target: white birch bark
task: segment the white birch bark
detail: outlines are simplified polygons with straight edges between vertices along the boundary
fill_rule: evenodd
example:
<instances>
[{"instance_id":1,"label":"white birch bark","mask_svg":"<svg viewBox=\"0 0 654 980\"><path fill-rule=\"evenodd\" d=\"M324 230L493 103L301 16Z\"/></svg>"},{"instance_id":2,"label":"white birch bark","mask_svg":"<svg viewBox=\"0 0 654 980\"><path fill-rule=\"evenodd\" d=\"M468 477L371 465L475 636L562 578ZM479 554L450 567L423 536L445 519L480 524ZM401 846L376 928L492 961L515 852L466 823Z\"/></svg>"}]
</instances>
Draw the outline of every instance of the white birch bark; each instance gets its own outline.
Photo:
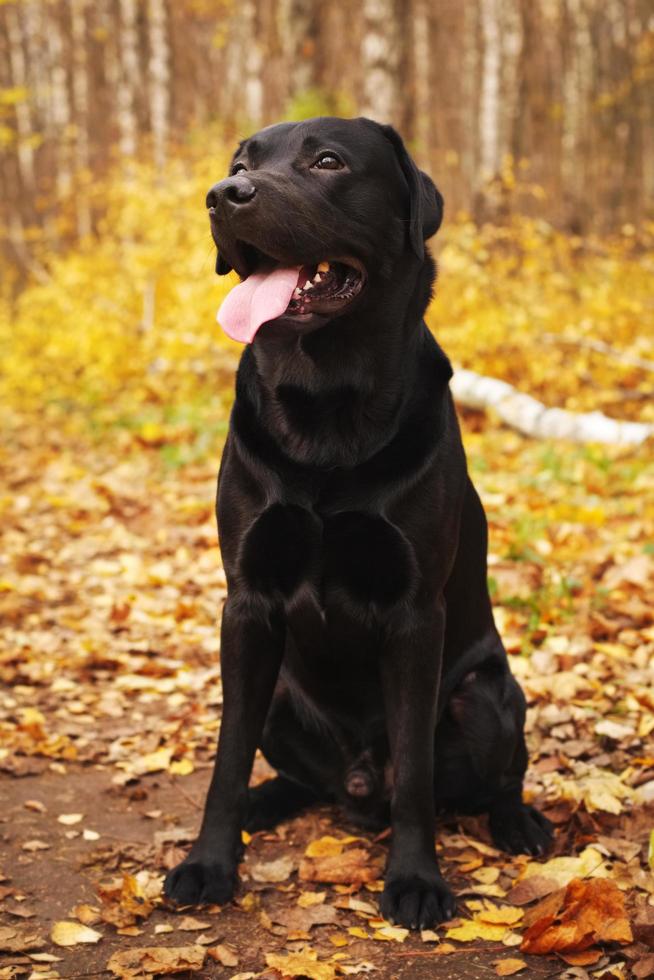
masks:
<instances>
[{"instance_id":1,"label":"white birch bark","mask_svg":"<svg viewBox=\"0 0 654 980\"><path fill-rule=\"evenodd\" d=\"M149 61L149 97L154 161L157 168L162 169L165 163L169 128L169 112L170 56L167 33L167 12L165 0L148 0L148 29L150 56Z\"/></svg>"},{"instance_id":2,"label":"white birch bark","mask_svg":"<svg viewBox=\"0 0 654 980\"><path fill-rule=\"evenodd\" d=\"M88 172L90 161L89 152L88 117L89 99L87 65L86 32L86 0L72 0L71 11L71 19L73 47L73 65L72 82L75 120L75 163L77 174L82 177ZM91 234L91 218L89 204L84 188L83 178L77 185L75 198L78 232L80 239Z\"/></svg>"},{"instance_id":3,"label":"white birch bark","mask_svg":"<svg viewBox=\"0 0 654 980\"><path fill-rule=\"evenodd\" d=\"M396 22L393 0L364 0L363 7L364 30L361 53L364 82L362 113L382 123L392 122L396 115L396 83L398 63L398 47L395 28Z\"/></svg>"},{"instance_id":4,"label":"white birch bark","mask_svg":"<svg viewBox=\"0 0 654 980\"><path fill-rule=\"evenodd\" d=\"M649 424L615 420L606 416L602 412L577 413L557 408L549 408L535 398L520 392L513 386L501 380L480 375L467 369L456 370L450 384L455 401L467 407L481 409L492 409L504 423L530 437L564 439L579 443L595 442L613 445L638 445L654 437L654 424Z\"/></svg>"},{"instance_id":5,"label":"white birch bark","mask_svg":"<svg viewBox=\"0 0 654 980\"><path fill-rule=\"evenodd\" d=\"M263 60L260 42L257 29L257 9L256 0L249 0L239 5L239 13L243 18L246 32L245 55L245 84L244 88L245 104L245 109L248 119L256 126L260 125L263 119L263 97L262 66Z\"/></svg>"},{"instance_id":6,"label":"white birch bark","mask_svg":"<svg viewBox=\"0 0 654 980\"><path fill-rule=\"evenodd\" d=\"M117 93L117 111L120 136L120 149L123 156L129 159L135 156L137 147L136 93L139 85L140 77L138 49L137 43L136 0L120 0L120 20L121 24L120 39L121 68Z\"/></svg>"},{"instance_id":7,"label":"white birch bark","mask_svg":"<svg viewBox=\"0 0 654 980\"><path fill-rule=\"evenodd\" d=\"M16 103L15 108L18 140L17 141L17 151L19 170L22 182L26 190L33 191L35 186L34 150L32 142L34 133L30 103L29 82L23 44L23 30L17 5L9 4L5 11L10 68L13 87L26 90L27 95Z\"/></svg>"},{"instance_id":8,"label":"white birch bark","mask_svg":"<svg viewBox=\"0 0 654 980\"><path fill-rule=\"evenodd\" d=\"M481 176L483 182L493 177L499 169L500 157L499 132L499 107L501 52L501 37L498 0L484 0L481 4L481 21L483 44L479 132Z\"/></svg>"}]
</instances>

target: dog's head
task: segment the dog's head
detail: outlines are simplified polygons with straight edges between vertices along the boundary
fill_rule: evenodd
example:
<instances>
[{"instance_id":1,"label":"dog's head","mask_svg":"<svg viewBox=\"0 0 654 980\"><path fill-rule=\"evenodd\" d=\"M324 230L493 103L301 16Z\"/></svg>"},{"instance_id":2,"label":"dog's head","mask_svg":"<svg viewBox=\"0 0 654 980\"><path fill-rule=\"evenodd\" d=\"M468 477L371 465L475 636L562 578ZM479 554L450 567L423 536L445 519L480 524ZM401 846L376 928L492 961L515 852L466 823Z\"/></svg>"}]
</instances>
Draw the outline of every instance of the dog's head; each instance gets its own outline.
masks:
<instances>
[{"instance_id":1,"label":"dog's head","mask_svg":"<svg viewBox=\"0 0 654 980\"><path fill-rule=\"evenodd\" d=\"M442 220L443 199L429 177L418 169L395 130L364 118L348 120L326 116L297 123L284 123L268 127L241 143L233 158L229 176L212 187L207 196L212 232L218 250L217 273L224 274L234 268L244 282L230 292L218 315L225 330L236 339L250 343L261 324L275 320L303 333L379 298L380 284L393 278L399 262L420 265L425 261L425 240L436 232Z\"/></svg>"}]
</instances>

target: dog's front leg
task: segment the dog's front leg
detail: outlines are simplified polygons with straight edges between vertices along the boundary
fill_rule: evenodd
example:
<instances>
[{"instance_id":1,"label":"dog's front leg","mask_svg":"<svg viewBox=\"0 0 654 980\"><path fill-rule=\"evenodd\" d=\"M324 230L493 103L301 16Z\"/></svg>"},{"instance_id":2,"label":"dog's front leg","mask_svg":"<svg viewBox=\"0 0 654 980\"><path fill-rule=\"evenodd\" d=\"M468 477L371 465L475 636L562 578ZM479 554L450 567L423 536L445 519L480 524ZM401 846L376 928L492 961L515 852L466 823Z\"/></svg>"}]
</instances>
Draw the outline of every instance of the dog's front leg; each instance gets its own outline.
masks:
<instances>
[{"instance_id":1,"label":"dog's front leg","mask_svg":"<svg viewBox=\"0 0 654 980\"><path fill-rule=\"evenodd\" d=\"M223 614L221 642L221 666L223 689L223 713L216 759L199 836L185 860L168 874L164 887L166 896L179 904L225 903L232 897L237 881L237 867L241 852L241 832L246 816L249 780L255 752L259 742L282 660L284 641L284 623L280 613L244 610L228 599Z\"/></svg>"},{"instance_id":2,"label":"dog's front leg","mask_svg":"<svg viewBox=\"0 0 654 980\"><path fill-rule=\"evenodd\" d=\"M445 621L444 601L439 601L432 609L413 614L413 622L385 641L382 658L382 679L393 775L391 810L392 839L380 909L385 918L407 927L424 929L453 916L455 909L454 897L441 876L435 852L434 771L434 739Z\"/></svg>"}]
</instances>

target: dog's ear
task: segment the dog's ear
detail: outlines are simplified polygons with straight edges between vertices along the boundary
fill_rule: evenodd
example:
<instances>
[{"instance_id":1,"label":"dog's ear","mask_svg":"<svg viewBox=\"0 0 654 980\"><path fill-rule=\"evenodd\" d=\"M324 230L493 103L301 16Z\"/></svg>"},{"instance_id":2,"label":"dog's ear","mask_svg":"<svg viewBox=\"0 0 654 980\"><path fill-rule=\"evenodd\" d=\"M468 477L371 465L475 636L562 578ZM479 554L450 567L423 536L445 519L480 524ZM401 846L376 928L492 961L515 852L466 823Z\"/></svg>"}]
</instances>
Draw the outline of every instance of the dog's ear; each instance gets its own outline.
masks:
<instances>
[{"instance_id":1,"label":"dog's ear","mask_svg":"<svg viewBox=\"0 0 654 980\"><path fill-rule=\"evenodd\" d=\"M384 134L393 146L400 166L408 185L410 200L410 238L413 249L420 259L424 258L424 241L436 233L441 224L443 215L443 198L431 179L427 174L419 170L406 148L401 137L393 127L385 125L381 127Z\"/></svg>"},{"instance_id":2,"label":"dog's ear","mask_svg":"<svg viewBox=\"0 0 654 980\"><path fill-rule=\"evenodd\" d=\"M219 275L225 275L232 271L232 266L223 258L218 251L216 261L216 273Z\"/></svg>"}]
</instances>

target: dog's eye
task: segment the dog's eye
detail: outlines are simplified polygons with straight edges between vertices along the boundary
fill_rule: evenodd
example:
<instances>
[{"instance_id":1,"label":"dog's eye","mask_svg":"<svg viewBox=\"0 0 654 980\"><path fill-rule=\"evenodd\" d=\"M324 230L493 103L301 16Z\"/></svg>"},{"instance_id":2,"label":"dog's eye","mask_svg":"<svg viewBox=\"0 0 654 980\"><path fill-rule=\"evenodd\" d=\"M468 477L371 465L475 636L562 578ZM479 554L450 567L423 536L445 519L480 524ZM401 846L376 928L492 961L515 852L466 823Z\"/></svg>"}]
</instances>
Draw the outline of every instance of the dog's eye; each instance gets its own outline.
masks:
<instances>
[{"instance_id":1,"label":"dog's eye","mask_svg":"<svg viewBox=\"0 0 654 980\"><path fill-rule=\"evenodd\" d=\"M318 169L337 170L343 168L343 163L333 152L323 152L317 159L312 166L312 169Z\"/></svg>"},{"instance_id":2,"label":"dog's eye","mask_svg":"<svg viewBox=\"0 0 654 980\"><path fill-rule=\"evenodd\" d=\"M231 177L239 173L246 172L247 170L246 166L242 163L236 163L232 168L231 173Z\"/></svg>"}]
</instances>

